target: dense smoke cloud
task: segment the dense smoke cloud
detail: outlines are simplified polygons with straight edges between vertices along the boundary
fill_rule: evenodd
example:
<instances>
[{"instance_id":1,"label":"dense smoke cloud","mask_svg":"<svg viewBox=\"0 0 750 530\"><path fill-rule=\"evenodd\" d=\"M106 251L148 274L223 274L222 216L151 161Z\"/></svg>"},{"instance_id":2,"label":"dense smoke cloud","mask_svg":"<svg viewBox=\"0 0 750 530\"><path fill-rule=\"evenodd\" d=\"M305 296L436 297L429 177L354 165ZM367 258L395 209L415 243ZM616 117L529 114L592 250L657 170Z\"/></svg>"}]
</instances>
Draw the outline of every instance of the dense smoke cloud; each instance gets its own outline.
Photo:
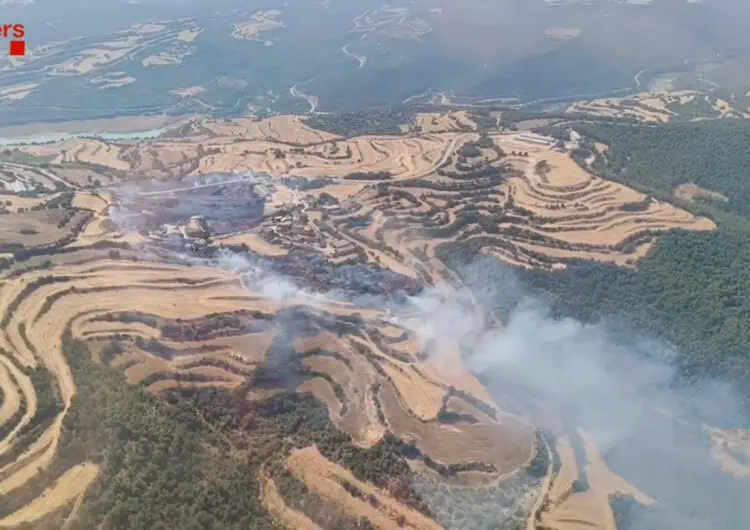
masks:
<instances>
[{"instance_id":1,"label":"dense smoke cloud","mask_svg":"<svg viewBox=\"0 0 750 530\"><path fill-rule=\"evenodd\" d=\"M253 292L275 301L280 301L308 297L312 294L299 286L291 279L277 274L260 266L244 256L228 250L221 250L217 256L217 260L220 267L230 271L242 274L243 286Z\"/></svg>"},{"instance_id":2,"label":"dense smoke cloud","mask_svg":"<svg viewBox=\"0 0 750 530\"><path fill-rule=\"evenodd\" d=\"M624 333L606 324L588 325L571 318L554 319L545 303L526 292L513 272L493 262L481 261L463 271L463 276L488 307L503 307L505 316L503 325L482 328L466 348L470 333L477 328L476 314L467 308L461 296L451 298L447 289L437 288L412 301L412 307L423 309L422 318L403 321L426 340L457 340L465 346L467 368L480 378L500 402L515 404L539 403L569 427L582 429L596 444L612 469L645 493L658 500L656 507L631 514L626 530L734 528L750 525L750 510L744 500L750 492L750 482L723 473L710 453L710 440L706 426L748 426L741 410L739 396L728 384L707 380L687 386L677 383L674 361L678 353L670 346L632 332Z\"/></svg>"},{"instance_id":3,"label":"dense smoke cloud","mask_svg":"<svg viewBox=\"0 0 750 530\"><path fill-rule=\"evenodd\" d=\"M573 319L556 320L550 317L548 309L534 299L526 299L513 312L503 330L484 333L467 363L472 372L491 378L496 372L507 380L528 390L532 395L552 404L577 424L585 427L601 446L609 447L629 436L645 418L642 413L648 405L648 399L668 387L674 372L666 363L639 356L629 346L616 343L602 325L585 325Z\"/></svg>"},{"instance_id":4,"label":"dense smoke cloud","mask_svg":"<svg viewBox=\"0 0 750 530\"><path fill-rule=\"evenodd\" d=\"M315 289L301 285L302 281L276 270L272 264L262 258L258 258L224 249L219 251L211 260L220 267L233 272L241 274L241 282L246 289L274 301L302 300L315 301L322 303L349 304L358 307L365 307L385 309L392 307L392 302L385 297L376 295L360 294L341 288L334 288ZM359 271L362 276L366 270L366 266Z\"/></svg>"},{"instance_id":5,"label":"dense smoke cloud","mask_svg":"<svg viewBox=\"0 0 750 530\"><path fill-rule=\"evenodd\" d=\"M447 341L455 341L462 343L473 340L478 323L470 305L471 301L461 296L445 284L439 284L416 297L409 297L407 305L399 308L393 320L395 324L399 325L417 334L425 345L434 344L438 345ZM427 352L432 354L436 352Z\"/></svg>"}]
</instances>

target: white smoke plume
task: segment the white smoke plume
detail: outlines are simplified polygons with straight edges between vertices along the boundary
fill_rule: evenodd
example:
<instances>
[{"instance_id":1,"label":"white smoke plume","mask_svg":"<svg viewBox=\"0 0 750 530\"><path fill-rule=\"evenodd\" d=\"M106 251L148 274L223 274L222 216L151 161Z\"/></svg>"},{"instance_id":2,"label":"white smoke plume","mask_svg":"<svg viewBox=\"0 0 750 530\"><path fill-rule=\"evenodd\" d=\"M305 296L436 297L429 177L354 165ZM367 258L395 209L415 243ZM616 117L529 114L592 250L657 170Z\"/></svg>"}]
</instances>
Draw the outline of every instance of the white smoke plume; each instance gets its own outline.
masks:
<instances>
[{"instance_id":1,"label":"white smoke plume","mask_svg":"<svg viewBox=\"0 0 750 530\"><path fill-rule=\"evenodd\" d=\"M658 501L656 508L631 514L629 525L619 530L736 528L738 520L750 528L750 510L744 500L750 492L750 482L725 474L710 452L710 440L704 426L749 426L741 410L739 394L726 383L708 380L688 386L676 384L674 362L678 352L671 346L633 332L626 334L606 324L588 325L571 318L553 318L546 304L526 292L511 269L497 271L499 265L480 262L462 272L469 285L474 285L484 304L506 305L507 317L501 325L490 326L477 322L477 314L467 307L465 297L443 288L432 289L410 302L421 314L401 322L426 340L455 340L464 345L466 365L500 401L515 400L520 404L541 403L569 426L585 431L595 442L612 469ZM717 503L732 508L716 510Z\"/></svg>"}]
</instances>

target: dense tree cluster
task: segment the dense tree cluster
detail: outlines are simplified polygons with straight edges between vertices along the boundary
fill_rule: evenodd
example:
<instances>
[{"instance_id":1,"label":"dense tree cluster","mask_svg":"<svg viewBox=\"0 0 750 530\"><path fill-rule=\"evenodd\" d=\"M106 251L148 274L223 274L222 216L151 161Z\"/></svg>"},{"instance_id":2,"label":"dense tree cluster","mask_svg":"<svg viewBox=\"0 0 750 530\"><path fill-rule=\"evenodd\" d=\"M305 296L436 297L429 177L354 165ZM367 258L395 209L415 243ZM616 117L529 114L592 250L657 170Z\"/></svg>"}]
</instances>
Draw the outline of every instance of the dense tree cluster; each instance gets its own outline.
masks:
<instances>
[{"instance_id":1,"label":"dense tree cluster","mask_svg":"<svg viewBox=\"0 0 750 530\"><path fill-rule=\"evenodd\" d=\"M316 129L347 137L352 137L368 135L399 135L404 134L400 126L411 122L416 114L421 110L417 107L398 106L394 107L377 108L345 113L326 115L319 115L304 120L307 125Z\"/></svg>"},{"instance_id":2,"label":"dense tree cluster","mask_svg":"<svg viewBox=\"0 0 750 530\"><path fill-rule=\"evenodd\" d=\"M679 184L694 183L706 189L723 193L729 198L728 203L714 201L714 208L723 208L745 215L750 215L750 187L747 182L750 171L750 159L747 148L750 143L750 124L745 120L710 120L694 122L659 125L638 125L591 123L580 123L575 125L576 130L592 139L609 145L604 171L606 176L658 192L668 198Z\"/></svg>"},{"instance_id":3,"label":"dense tree cluster","mask_svg":"<svg viewBox=\"0 0 750 530\"><path fill-rule=\"evenodd\" d=\"M281 180L284 185L290 188L302 191L306 191L323 188L333 183L335 181L330 178L312 178L312 179L296 176L291 176L287 177L282 177Z\"/></svg>"}]
</instances>

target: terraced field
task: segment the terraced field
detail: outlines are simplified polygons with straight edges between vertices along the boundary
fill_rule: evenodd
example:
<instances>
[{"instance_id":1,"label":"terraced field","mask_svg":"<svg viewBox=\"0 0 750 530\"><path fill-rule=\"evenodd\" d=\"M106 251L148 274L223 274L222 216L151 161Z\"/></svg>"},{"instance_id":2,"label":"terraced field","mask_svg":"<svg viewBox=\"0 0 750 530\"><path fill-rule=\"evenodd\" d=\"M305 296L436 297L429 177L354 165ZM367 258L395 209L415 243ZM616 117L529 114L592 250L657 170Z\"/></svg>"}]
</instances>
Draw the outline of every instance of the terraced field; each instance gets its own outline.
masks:
<instances>
[{"instance_id":1,"label":"terraced field","mask_svg":"<svg viewBox=\"0 0 750 530\"><path fill-rule=\"evenodd\" d=\"M608 98L577 102L569 106L565 112L572 115L623 120L633 120L648 123L664 123L672 121L693 121L709 119L742 118L750 117L744 96L728 101L718 97L691 90L684 91L646 92L623 98Z\"/></svg>"},{"instance_id":2,"label":"terraced field","mask_svg":"<svg viewBox=\"0 0 750 530\"><path fill-rule=\"evenodd\" d=\"M447 161L429 178L408 180L389 186L370 187L358 193L355 201L345 202L340 216L336 210L330 212L334 226L348 238L361 243L384 262L404 251L434 259L436 249L447 242L456 241L482 249L511 264L526 267L563 267L568 260L596 260L632 266L644 256L659 233L675 228L695 230L712 230L715 226L711 220L696 217L669 204L654 200L621 185L600 179L580 167L563 152L529 142L527 135L505 134L491 137L493 147L481 150L479 156L460 161L460 155ZM347 228L355 223L362 227Z\"/></svg>"},{"instance_id":3,"label":"terraced field","mask_svg":"<svg viewBox=\"0 0 750 530\"><path fill-rule=\"evenodd\" d=\"M98 140L70 140L58 145L24 147L23 152L60 164L99 168L107 172L125 172L145 178L157 178L226 172L265 171L272 174L311 177L328 176L342 179L353 174L362 174L364 178L387 174L395 178L406 178L429 174L456 145L462 137L438 133L416 137L363 137L346 140L327 133L311 130L295 118L284 116L264 121L238 120L234 122L200 122L184 127L186 135L178 139L153 142L146 146L139 144L114 144Z\"/></svg>"},{"instance_id":4,"label":"terraced field","mask_svg":"<svg viewBox=\"0 0 750 530\"><path fill-rule=\"evenodd\" d=\"M359 309L357 317L349 305L303 297L278 300L242 288L241 275L210 267L173 265L139 258L135 252L123 249L120 259L112 260L108 250L81 249L65 254L66 263L49 270L31 270L3 283L3 365L2 378L4 439L1 452L15 457L3 467L0 488L4 496L23 489L26 483L51 466L57 452L62 426L76 392L76 383L66 362L62 341L84 340L94 360L123 371L128 381L158 395L208 387L238 389L252 379L257 387L273 387L290 375L300 378L298 390L310 392L328 406L334 424L364 448L380 441L388 429L413 438L421 455L435 466L478 466L489 474L502 474L521 468L532 456L532 430L526 423L490 420L477 425L444 426L435 420L443 402L456 386L455 375L441 376L441 371L420 357L420 348L410 340L386 340L382 337L404 332L387 323L381 311ZM40 409L47 410L51 403L42 403L27 373L37 368L49 372L53 386L51 399L60 409L53 417L40 418ZM63 501L34 501L7 516L7 521L23 521L29 509L37 520L67 504ZM483 435L489 448L495 436L518 441L493 452L492 461L484 464ZM275 366L283 342L291 340L292 368ZM434 396L429 408L413 385ZM95 478L96 463L83 461L75 465L91 468ZM495 411L495 404L482 402L483 406ZM436 444L441 437L453 441ZM79 494L71 491L70 501ZM55 489L45 495L55 497Z\"/></svg>"},{"instance_id":5,"label":"terraced field","mask_svg":"<svg viewBox=\"0 0 750 530\"><path fill-rule=\"evenodd\" d=\"M237 437L221 441L237 453L241 444L256 448L260 434L248 426L264 421L263 404L285 393L310 395L320 401L336 431L345 435L352 451L377 451L386 444L406 460L413 483L388 482L347 467L316 445L298 446L283 435L275 453L254 475L266 509L280 526L316 528L332 524L330 517L356 517L379 529L457 527L453 518L481 502L508 528L524 528L527 518L557 528L584 504L602 510L592 524L607 528L612 518L607 502L609 493L632 491L596 457L596 447L585 446L592 488L586 496L568 492L576 467L568 430L549 433L494 399L462 363L461 350L477 330L467 329L461 340L440 338L433 297L458 300L480 328L494 325L444 260L452 244L522 267L564 268L571 260L596 260L634 267L660 234L672 229L713 230L714 223L591 174L569 156L576 147L528 133L481 134L472 130L464 113L458 117L418 117L422 135L343 137L312 129L293 116L266 120L194 121L169 138L137 143L79 140L13 149L8 167L23 173L17 180L36 188L32 197L19 197L6 184L7 212L0 219L0 467L0 526L77 524L98 519L87 489L105 487L114 457L91 442L72 452L72 437L92 384L79 375L94 366L120 374L124 382L166 403L209 408L209 395L229 400ZM246 201L252 194L265 197L267 211L236 232L219 234L211 213ZM441 488L456 488L464 500L448 513L439 501ZM256 174L200 183L193 178L231 172ZM147 216L163 209L171 214L153 215L135 230L122 219ZM160 178L165 187L152 190L139 180ZM28 226L22 238L3 226ZM309 485L302 496L294 495L299 482Z\"/></svg>"}]
</instances>

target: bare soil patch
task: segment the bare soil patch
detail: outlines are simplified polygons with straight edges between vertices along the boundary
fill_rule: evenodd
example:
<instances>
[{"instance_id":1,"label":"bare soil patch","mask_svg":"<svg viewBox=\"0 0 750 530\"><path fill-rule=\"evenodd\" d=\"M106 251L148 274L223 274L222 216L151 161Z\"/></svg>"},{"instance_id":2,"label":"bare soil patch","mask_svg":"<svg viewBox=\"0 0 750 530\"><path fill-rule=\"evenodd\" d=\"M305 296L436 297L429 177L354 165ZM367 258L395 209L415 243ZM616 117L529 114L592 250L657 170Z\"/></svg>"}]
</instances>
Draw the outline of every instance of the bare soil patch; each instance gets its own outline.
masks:
<instances>
[{"instance_id":1,"label":"bare soil patch","mask_svg":"<svg viewBox=\"0 0 750 530\"><path fill-rule=\"evenodd\" d=\"M681 199L689 202L693 202L698 198L703 198L728 202L729 198L720 193L703 188L691 183L683 184L677 187L674 192L675 196Z\"/></svg>"}]
</instances>

